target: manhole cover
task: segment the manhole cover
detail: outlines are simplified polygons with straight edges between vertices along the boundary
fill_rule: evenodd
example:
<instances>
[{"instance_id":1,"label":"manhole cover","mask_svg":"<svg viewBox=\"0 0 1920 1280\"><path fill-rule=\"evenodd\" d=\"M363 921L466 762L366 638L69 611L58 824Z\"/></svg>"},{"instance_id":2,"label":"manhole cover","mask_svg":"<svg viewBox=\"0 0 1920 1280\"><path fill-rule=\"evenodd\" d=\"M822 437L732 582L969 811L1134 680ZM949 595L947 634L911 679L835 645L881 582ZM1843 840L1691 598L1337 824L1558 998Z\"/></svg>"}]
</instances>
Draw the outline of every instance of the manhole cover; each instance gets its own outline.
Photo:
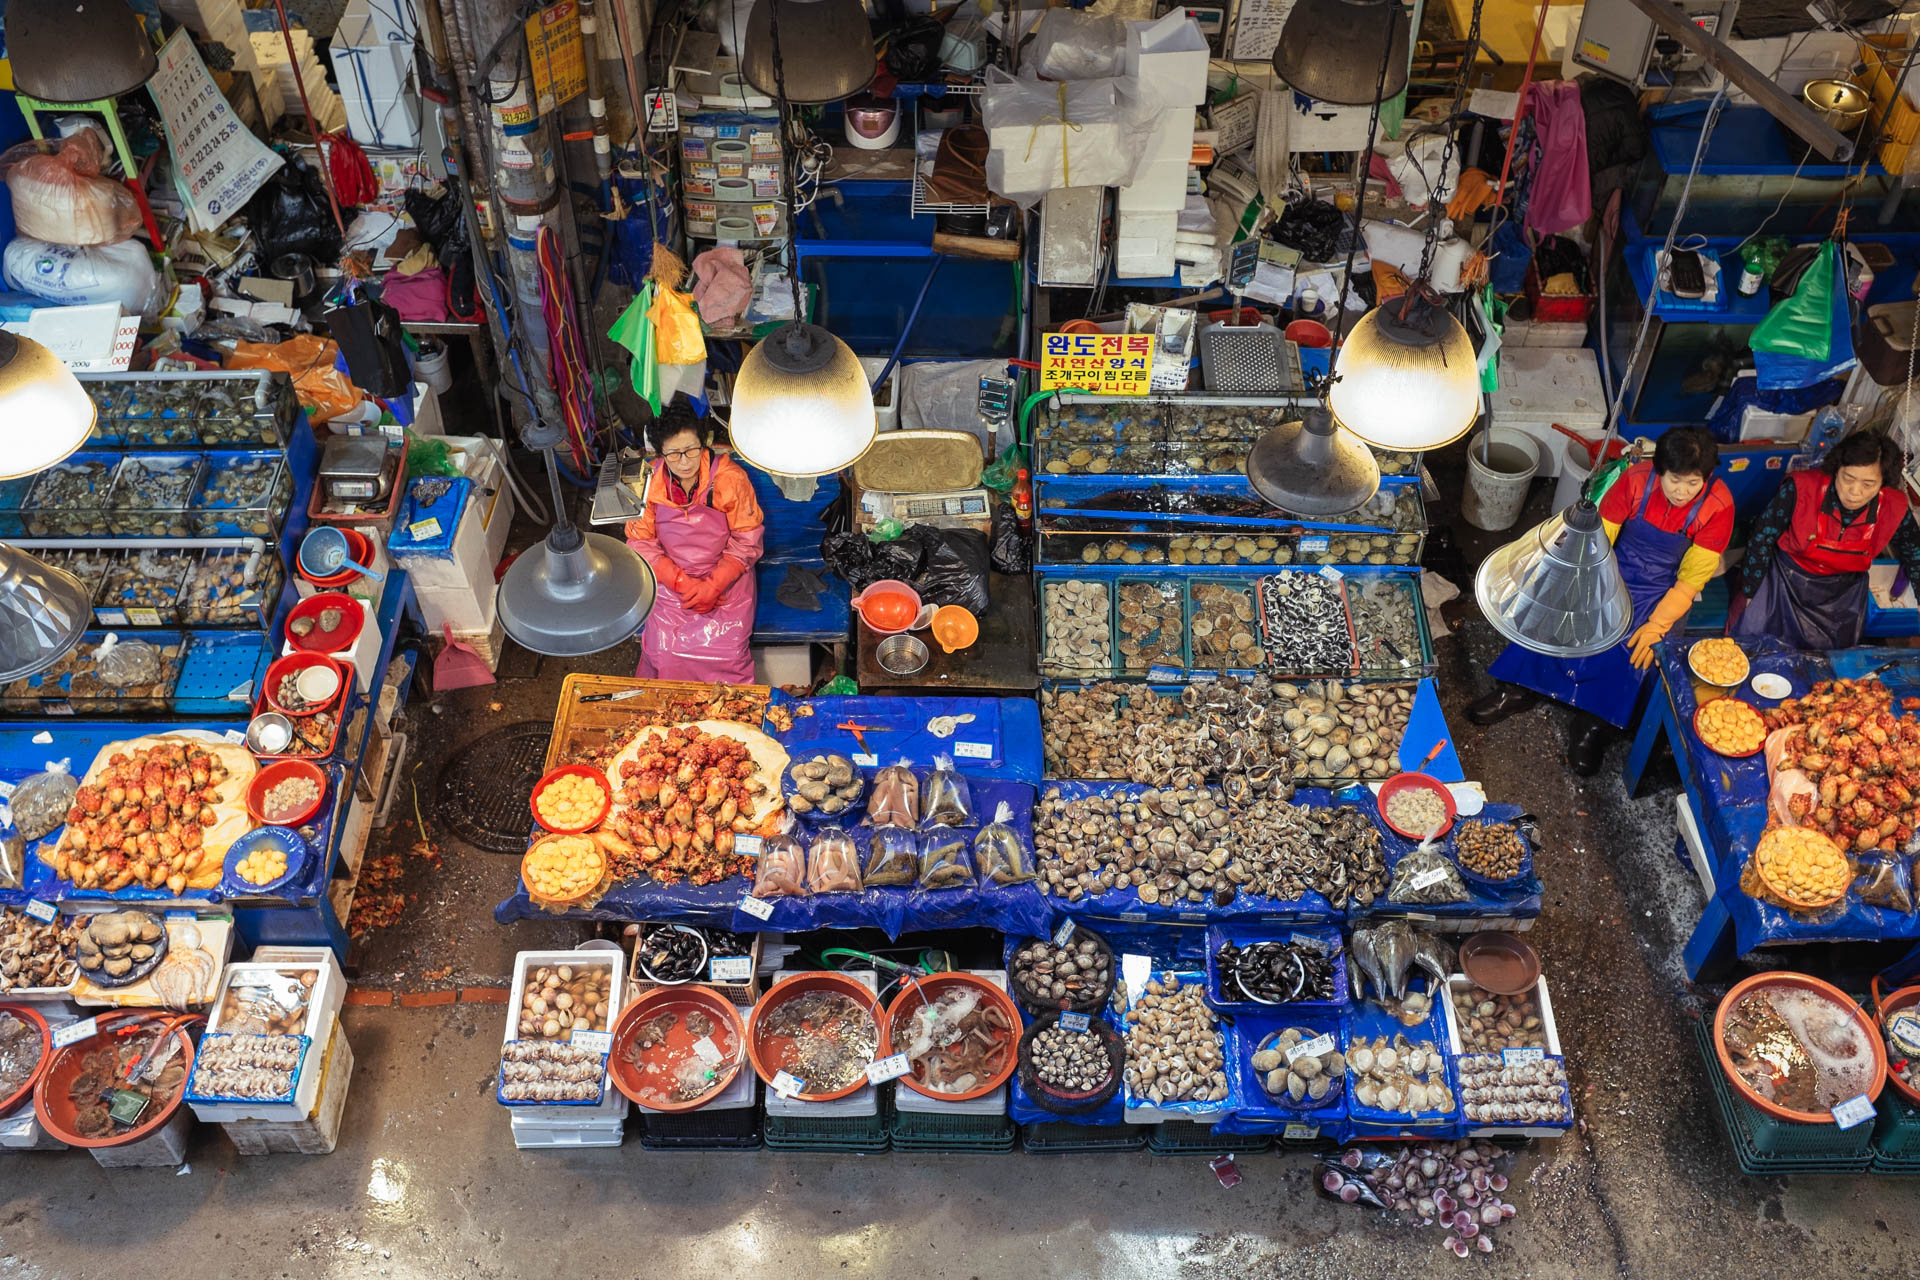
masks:
<instances>
[{"instance_id":1,"label":"manhole cover","mask_svg":"<svg viewBox=\"0 0 1920 1280\"><path fill-rule=\"evenodd\" d=\"M551 733L551 723L530 720L492 731L458 751L442 767L436 789L434 808L436 821L462 841L489 852L519 855L525 853L532 824L530 805L531 792L541 776Z\"/></svg>"}]
</instances>

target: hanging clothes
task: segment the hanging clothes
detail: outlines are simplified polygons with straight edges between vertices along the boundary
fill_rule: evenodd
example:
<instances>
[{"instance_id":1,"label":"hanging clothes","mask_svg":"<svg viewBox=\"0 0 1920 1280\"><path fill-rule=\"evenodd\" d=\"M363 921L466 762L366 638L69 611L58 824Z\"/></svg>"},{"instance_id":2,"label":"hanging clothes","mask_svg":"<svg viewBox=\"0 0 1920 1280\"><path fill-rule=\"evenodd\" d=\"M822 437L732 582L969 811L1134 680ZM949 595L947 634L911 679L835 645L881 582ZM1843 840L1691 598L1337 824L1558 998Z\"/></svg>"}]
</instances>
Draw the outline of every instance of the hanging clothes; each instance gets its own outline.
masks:
<instances>
[{"instance_id":1,"label":"hanging clothes","mask_svg":"<svg viewBox=\"0 0 1920 1280\"><path fill-rule=\"evenodd\" d=\"M1525 687L1625 728L1633 721L1652 668L1635 669L1628 642L1651 620L1671 593L1689 600L1707 578L1731 537L1734 501L1724 482L1714 479L1687 506L1675 507L1667 502L1650 462L1633 465L1602 500L1602 519L1614 536L1614 551L1634 607L1627 639L1602 653L1584 658L1560 658L1510 644L1488 669L1493 678Z\"/></svg>"},{"instance_id":2,"label":"hanging clothes","mask_svg":"<svg viewBox=\"0 0 1920 1280\"><path fill-rule=\"evenodd\" d=\"M1534 233L1546 236L1582 225L1592 213L1585 116L1578 84L1574 82L1535 83L1529 90L1529 108L1538 128L1538 143L1534 158L1534 175L1525 224Z\"/></svg>"},{"instance_id":3,"label":"hanging clothes","mask_svg":"<svg viewBox=\"0 0 1920 1280\"><path fill-rule=\"evenodd\" d=\"M764 519L745 471L730 458L708 451L703 455L700 472L691 492L681 486L662 460L655 463L648 485L645 514L626 525L627 542L652 566L656 580L656 602L641 631L642 652L635 674L642 678L752 684L754 670L750 647L757 597L753 568L763 552Z\"/></svg>"}]
</instances>

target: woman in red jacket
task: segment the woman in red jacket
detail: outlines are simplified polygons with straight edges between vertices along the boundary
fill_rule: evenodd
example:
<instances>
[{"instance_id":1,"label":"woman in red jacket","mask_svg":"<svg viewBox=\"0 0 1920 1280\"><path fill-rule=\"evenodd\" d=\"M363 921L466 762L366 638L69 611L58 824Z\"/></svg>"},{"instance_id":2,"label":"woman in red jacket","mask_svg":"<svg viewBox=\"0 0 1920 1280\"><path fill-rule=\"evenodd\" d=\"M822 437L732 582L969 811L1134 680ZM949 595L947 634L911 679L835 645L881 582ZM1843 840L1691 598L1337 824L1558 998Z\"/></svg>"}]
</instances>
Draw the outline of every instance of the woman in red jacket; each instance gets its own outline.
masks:
<instances>
[{"instance_id":1,"label":"woman in red jacket","mask_svg":"<svg viewBox=\"0 0 1920 1280\"><path fill-rule=\"evenodd\" d=\"M1795 647L1816 651L1858 645L1864 628L1870 564L1885 551L1898 559L1910 580L1920 583L1920 531L1908 517L1909 501L1900 487L1900 452L1891 440L1875 431L1848 436L1830 452L1821 470L1790 473L1752 531L1740 575L1739 591L1729 607L1727 634L1737 637L1772 635Z\"/></svg>"}]
</instances>

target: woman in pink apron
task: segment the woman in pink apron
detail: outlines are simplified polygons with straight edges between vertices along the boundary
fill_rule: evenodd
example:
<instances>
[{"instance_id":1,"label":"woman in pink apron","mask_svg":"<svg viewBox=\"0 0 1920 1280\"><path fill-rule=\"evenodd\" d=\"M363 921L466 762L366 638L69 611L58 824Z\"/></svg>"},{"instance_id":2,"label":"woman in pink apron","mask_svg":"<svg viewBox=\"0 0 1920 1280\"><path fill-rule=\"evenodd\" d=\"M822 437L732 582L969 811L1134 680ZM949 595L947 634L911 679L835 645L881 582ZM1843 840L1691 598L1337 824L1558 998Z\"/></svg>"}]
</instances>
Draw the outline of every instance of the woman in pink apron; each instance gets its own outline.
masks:
<instances>
[{"instance_id":1,"label":"woman in pink apron","mask_svg":"<svg viewBox=\"0 0 1920 1280\"><path fill-rule=\"evenodd\" d=\"M644 514L626 524L626 540L650 564L657 582L657 600L640 633L641 655L635 675L645 678L746 684L753 681L754 669L750 646L757 597L753 567L763 552L764 520L745 471L731 459L709 449L713 428L683 401L675 400L648 427L647 436L658 457L646 488Z\"/></svg>"}]
</instances>

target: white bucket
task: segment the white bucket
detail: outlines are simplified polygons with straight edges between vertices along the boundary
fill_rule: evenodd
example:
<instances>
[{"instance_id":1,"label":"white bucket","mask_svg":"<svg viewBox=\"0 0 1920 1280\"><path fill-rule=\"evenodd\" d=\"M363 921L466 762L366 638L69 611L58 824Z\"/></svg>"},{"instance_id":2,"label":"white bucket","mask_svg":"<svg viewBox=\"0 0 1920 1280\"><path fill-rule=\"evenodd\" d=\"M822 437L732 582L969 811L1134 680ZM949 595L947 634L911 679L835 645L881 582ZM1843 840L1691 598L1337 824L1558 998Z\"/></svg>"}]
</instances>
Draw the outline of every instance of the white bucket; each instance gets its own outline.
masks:
<instances>
[{"instance_id":1,"label":"white bucket","mask_svg":"<svg viewBox=\"0 0 1920 1280\"><path fill-rule=\"evenodd\" d=\"M1590 455L1587 446L1575 440L1562 438L1563 460L1551 507L1557 513L1574 504L1592 473L1593 467L1589 460Z\"/></svg>"},{"instance_id":2,"label":"white bucket","mask_svg":"<svg viewBox=\"0 0 1920 1280\"><path fill-rule=\"evenodd\" d=\"M436 340L427 337L420 342L413 361L415 375L440 395L448 394L453 384L453 376L450 368L448 347Z\"/></svg>"},{"instance_id":3,"label":"white bucket","mask_svg":"<svg viewBox=\"0 0 1920 1280\"><path fill-rule=\"evenodd\" d=\"M1526 498L1528 486L1539 465L1539 447L1531 435L1514 428L1494 427L1475 433L1469 440L1467 481L1461 504L1462 515L1472 526L1489 531L1505 531L1517 521ZM1491 448L1491 460L1484 460L1483 450Z\"/></svg>"}]
</instances>

